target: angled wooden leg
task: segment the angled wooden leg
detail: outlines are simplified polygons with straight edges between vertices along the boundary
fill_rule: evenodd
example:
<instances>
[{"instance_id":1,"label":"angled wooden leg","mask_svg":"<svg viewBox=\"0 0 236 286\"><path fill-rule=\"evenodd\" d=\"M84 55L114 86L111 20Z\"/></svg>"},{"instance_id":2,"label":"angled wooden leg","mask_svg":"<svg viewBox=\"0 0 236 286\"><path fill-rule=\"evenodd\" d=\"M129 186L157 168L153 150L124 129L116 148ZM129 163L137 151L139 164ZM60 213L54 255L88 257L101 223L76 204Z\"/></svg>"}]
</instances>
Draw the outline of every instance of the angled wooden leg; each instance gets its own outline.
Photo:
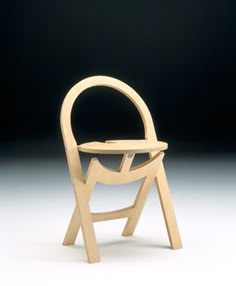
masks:
<instances>
[{"instance_id":1,"label":"angled wooden leg","mask_svg":"<svg viewBox=\"0 0 236 286\"><path fill-rule=\"evenodd\" d=\"M182 244L177 224L172 204L168 185L166 177L164 167L162 162L161 165L158 171L157 176L155 179L160 199L162 209L168 234L170 243L172 249L177 249L182 248Z\"/></svg>"},{"instance_id":2,"label":"angled wooden leg","mask_svg":"<svg viewBox=\"0 0 236 286\"><path fill-rule=\"evenodd\" d=\"M64 239L63 244L64 245L72 245L74 244L77 237L77 235L81 225L79 213L77 206L75 206L70 222Z\"/></svg>"},{"instance_id":3,"label":"angled wooden leg","mask_svg":"<svg viewBox=\"0 0 236 286\"><path fill-rule=\"evenodd\" d=\"M82 197L82 196L77 197L77 204L80 217L82 232L88 260L89 263L95 263L100 261L100 258L94 230L92 217L89 206L89 201L86 196Z\"/></svg>"},{"instance_id":4,"label":"angled wooden leg","mask_svg":"<svg viewBox=\"0 0 236 286\"><path fill-rule=\"evenodd\" d=\"M92 216L90 212L89 205L87 200L81 200L77 207L77 205L76 205L67 231L64 240L63 244L66 245L70 245L74 244L80 227L82 228L83 239L85 244L86 251L88 260L88 262L92 263L99 262L100 260L95 234L93 224Z\"/></svg>"},{"instance_id":5,"label":"angled wooden leg","mask_svg":"<svg viewBox=\"0 0 236 286\"><path fill-rule=\"evenodd\" d=\"M88 261L90 263L100 262L100 258L98 249L94 230L92 217L89 206L89 200L87 200L87 196L85 196L85 198L78 200L79 202L75 207L67 232L65 236L63 244L65 245L69 245L74 244L75 241L80 227L82 228L82 233L87 255Z\"/></svg>"},{"instance_id":6,"label":"angled wooden leg","mask_svg":"<svg viewBox=\"0 0 236 286\"><path fill-rule=\"evenodd\" d=\"M63 244L64 245L73 245L75 242L79 231L81 226L81 222L79 213L78 208L79 207L75 206L70 222L64 239ZM87 193L88 199L90 198L93 188L93 187L95 184L95 182L89 186L91 188L85 188L87 189Z\"/></svg>"},{"instance_id":7,"label":"angled wooden leg","mask_svg":"<svg viewBox=\"0 0 236 286\"><path fill-rule=\"evenodd\" d=\"M76 205L73 212L67 231L63 242L63 245L72 245L74 244L81 226L81 222L79 213L77 205ZM88 200L90 199L93 189L96 183L94 178L93 176L89 176L89 174L92 170L92 174L94 171L95 165L93 161L97 161L93 159L90 164L89 168L89 172L87 172L88 181L85 188L86 188L86 192Z\"/></svg>"},{"instance_id":8,"label":"angled wooden leg","mask_svg":"<svg viewBox=\"0 0 236 286\"><path fill-rule=\"evenodd\" d=\"M63 244L64 245L73 245L75 242L79 231L81 226L81 222L79 213L78 208L79 207L75 206L70 222L64 239ZM86 190L88 198L89 199L91 195L93 188L95 185L95 181L93 181L87 188L86 186Z\"/></svg>"},{"instance_id":9,"label":"angled wooden leg","mask_svg":"<svg viewBox=\"0 0 236 286\"><path fill-rule=\"evenodd\" d=\"M134 205L135 210L133 215L130 217L128 219L122 234L122 236L128 236L133 235L134 232L143 209L145 203L152 184L156 175L156 173L164 156L164 152L160 152L158 156L158 161L157 159L154 169L153 167L153 172L146 177L144 179L141 185L138 193L135 200Z\"/></svg>"},{"instance_id":10,"label":"angled wooden leg","mask_svg":"<svg viewBox=\"0 0 236 286\"><path fill-rule=\"evenodd\" d=\"M130 217L128 219L122 234L122 236L128 236L133 235L134 232L143 209L145 203L152 184L153 182L153 175L150 179L150 177L146 177L143 181L140 187L139 191L135 200L134 205L135 210L134 214Z\"/></svg>"},{"instance_id":11,"label":"angled wooden leg","mask_svg":"<svg viewBox=\"0 0 236 286\"><path fill-rule=\"evenodd\" d=\"M81 225L83 238L86 250L88 261L90 263L95 263L100 261L100 257L96 240L92 216L89 205L89 201L96 182L97 161L96 159L92 159L89 166L87 173L86 183L83 185L74 185L75 189L75 194L79 216Z\"/></svg>"}]
</instances>

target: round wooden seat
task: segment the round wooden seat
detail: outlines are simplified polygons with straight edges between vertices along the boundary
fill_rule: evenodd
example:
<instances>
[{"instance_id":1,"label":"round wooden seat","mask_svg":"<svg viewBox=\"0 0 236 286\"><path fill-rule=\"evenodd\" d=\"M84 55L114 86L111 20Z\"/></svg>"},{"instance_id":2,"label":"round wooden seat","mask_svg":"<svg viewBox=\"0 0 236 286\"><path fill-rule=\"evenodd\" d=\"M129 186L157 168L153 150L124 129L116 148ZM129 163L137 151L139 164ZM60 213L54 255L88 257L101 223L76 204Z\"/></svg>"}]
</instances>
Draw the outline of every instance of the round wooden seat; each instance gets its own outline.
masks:
<instances>
[{"instance_id":1,"label":"round wooden seat","mask_svg":"<svg viewBox=\"0 0 236 286\"><path fill-rule=\"evenodd\" d=\"M167 149L169 145L165 142L160 141L140 140L108 140L104 142L99 142L97 141L85 143L78 145L78 150L82 152L90 153L103 154L116 154L137 153L147 153L155 151L162 151Z\"/></svg>"}]
</instances>

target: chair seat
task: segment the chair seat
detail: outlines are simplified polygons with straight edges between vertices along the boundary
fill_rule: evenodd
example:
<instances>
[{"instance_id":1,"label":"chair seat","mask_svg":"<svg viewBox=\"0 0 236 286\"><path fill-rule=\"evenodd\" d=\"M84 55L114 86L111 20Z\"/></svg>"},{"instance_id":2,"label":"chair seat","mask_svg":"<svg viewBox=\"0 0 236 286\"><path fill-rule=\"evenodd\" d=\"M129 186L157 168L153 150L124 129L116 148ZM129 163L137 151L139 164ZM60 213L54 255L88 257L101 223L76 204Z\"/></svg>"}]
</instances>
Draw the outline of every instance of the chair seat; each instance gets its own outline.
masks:
<instances>
[{"instance_id":1,"label":"chair seat","mask_svg":"<svg viewBox=\"0 0 236 286\"><path fill-rule=\"evenodd\" d=\"M136 153L147 153L155 151L162 151L167 149L169 145L165 142L160 141L140 140L108 140L104 142L99 142L97 141L85 143L78 145L78 150L82 152L90 153L103 154L115 154Z\"/></svg>"}]
</instances>

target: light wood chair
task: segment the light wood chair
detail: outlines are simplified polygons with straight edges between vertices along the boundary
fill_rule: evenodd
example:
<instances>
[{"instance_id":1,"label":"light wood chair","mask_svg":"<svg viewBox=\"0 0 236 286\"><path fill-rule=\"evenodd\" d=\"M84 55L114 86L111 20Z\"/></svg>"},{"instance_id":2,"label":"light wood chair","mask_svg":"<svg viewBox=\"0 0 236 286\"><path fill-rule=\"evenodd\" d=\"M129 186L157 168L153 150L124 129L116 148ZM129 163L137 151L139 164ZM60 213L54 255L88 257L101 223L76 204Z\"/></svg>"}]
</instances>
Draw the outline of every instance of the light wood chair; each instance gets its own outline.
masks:
<instances>
[{"instance_id":1,"label":"light wood chair","mask_svg":"<svg viewBox=\"0 0 236 286\"><path fill-rule=\"evenodd\" d=\"M64 143L70 174L74 189L76 205L63 242L64 245L70 245L74 244L80 227L81 227L87 255L88 262L92 263L99 262L100 258L93 225L94 222L123 218L128 218L122 236L129 236L133 234L144 206L148 193L153 182L155 181L159 195L170 243L172 249L177 249L182 247L181 241L172 204L169 190L162 161L164 155L163 151L167 149L167 143L158 141L156 135L152 118L150 113L146 105L140 96L130 87L121 81L111 77L103 76L94 76L85 79L74 85L65 97L61 110L61 127ZM145 131L145 139L141 140L110 140L103 142L91 142L78 145L73 134L71 124L71 113L73 105L77 97L85 90L96 86L103 86L112 88L120 92L130 99L140 113L143 123ZM90 197L97 181L106 184L123 184L142 179L141 185L133 205L122 209L109 212L99 213L91 213L89 205ZM97 158L91 159L87 172L86 178L83 176L80 158L80 152L84 152L98 154L123 154L123 158L118 170L111 170L102 165ZM136 153L149 153L149 159L144 163L134 167L131 166Z\"/></svg>"}]
</instances>

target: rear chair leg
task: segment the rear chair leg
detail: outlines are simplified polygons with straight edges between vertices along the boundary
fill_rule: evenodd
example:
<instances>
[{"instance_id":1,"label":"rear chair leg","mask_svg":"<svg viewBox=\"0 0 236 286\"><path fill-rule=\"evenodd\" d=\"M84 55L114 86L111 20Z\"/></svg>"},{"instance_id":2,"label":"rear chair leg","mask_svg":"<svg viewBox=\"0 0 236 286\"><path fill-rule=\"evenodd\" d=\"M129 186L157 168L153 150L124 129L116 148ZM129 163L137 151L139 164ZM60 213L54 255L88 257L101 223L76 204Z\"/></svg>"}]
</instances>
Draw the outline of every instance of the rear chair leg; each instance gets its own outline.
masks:
<instances>
[{"instance_id":1,"label":"rear chair leg","mask_svg":"<svg viewBox=\"0 0 236 286\"><path fill-rule=\"evenodd\" d=\"M64 239L63 244L64 245L74 245L78 233L81 225L79 213L77 206L75 206L70 222Z\"/></svg>"},{"instance_id":2,"label":"rear chair leg","mask_svg":"<svg viewBox=\"0 0 236 286\"><path fill-rule=\"evenodd\" d=\"M140 217L147 198L151 186L153 182L153 176L151 179L148 177L146 177L143 181L137 196L135 200L134 205L135 210L133 215L130 217L128 219L122 234L122 236L129 236L133 235L134 232Z\"/></svg>"}]
</instances>

